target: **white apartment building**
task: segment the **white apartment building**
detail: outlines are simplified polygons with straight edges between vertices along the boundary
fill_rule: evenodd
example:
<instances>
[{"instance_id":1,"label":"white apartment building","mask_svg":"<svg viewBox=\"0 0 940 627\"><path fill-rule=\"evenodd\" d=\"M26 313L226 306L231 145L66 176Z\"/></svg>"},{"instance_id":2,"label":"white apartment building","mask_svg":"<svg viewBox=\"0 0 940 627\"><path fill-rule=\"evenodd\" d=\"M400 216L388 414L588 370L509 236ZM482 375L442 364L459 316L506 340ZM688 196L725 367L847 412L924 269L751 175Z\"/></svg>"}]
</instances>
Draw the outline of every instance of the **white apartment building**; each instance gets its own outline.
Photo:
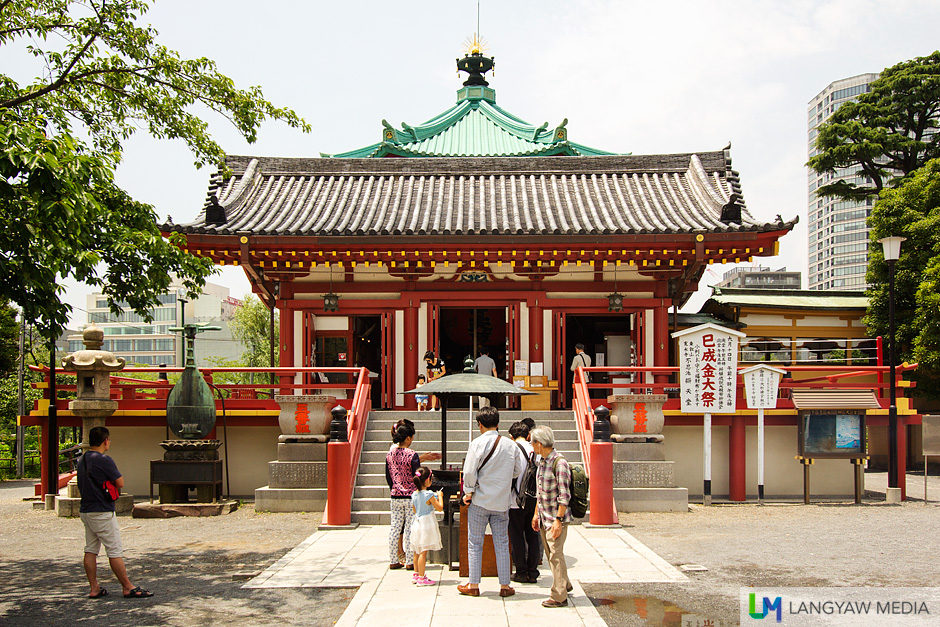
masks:
<instances>
[{"instance_id":1,"label":"white apartment building","mask_svg":"<svg viewBox=\"0 0 940 627\"><path fill-rule=\"evenodd\" d=\"M212 366L209 357L235 359L241 355L243 347L233 339L227 323L241 302L230 297L230 289L207 282L200 297L192 301L177 296L181 285L173 284L167 293L160 296L160 305L151 309L153 321L147 322L138 314L127 309L118 316L108 310L107 301L100 292L91 294L87 297L88 322L93 322L103 330L105 337L103 348L124 359L128 365L160 365L175 366L182 365L182 343L180 334L168 330L184 323L212 324L222 327L222 331L214 331L198 334L196 344L196 360L198 366ZM83 349L81 333L69 337L69 352Z\"/></svg>"},{"instance_id":2,"label":"white apartment building","mask_svg":"<svg viewBox=\"0 0 940 627\"><path fill-rule=\"evenodd\" d=\"M873 208L874 200L858 202L817 196L816 188L834 181L855 179L856 184L866 183L856 167L840 169L833 173L818 175L813 170L808 170L808 288L814 290L865 290L867 286L865 278L868 262L868 243L869 235L866 220ZM810 158L817 154L815 143L819 126L844 104L869 91L869 84L877 79L879 74L867 73L833 82L811 100L808 107L808 154Z\"/></svg>"}]
</instances>

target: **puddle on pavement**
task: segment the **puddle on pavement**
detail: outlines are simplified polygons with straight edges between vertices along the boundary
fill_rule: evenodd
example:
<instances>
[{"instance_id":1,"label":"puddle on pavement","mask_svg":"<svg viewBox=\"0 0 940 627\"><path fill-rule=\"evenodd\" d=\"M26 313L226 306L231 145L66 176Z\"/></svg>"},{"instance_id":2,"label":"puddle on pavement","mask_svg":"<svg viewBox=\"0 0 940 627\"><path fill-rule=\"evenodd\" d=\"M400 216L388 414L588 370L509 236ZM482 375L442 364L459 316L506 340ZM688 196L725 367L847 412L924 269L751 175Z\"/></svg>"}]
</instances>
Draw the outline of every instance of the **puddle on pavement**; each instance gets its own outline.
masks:
<instances>
[{"instance_id":1,"label":"puddle on pavement","mask_svg":"<svg viewBox=\"0 0 940 627\"><path fill-rule=\"evenodd\" d=\"M655 597L633 596L613 596L615 597L594 598L595 605L604 606L616 612L635 616L645 621L643 625L647 627L730 627L730 623L692 613L669 602Z\"/></svg>"}]
</instances>

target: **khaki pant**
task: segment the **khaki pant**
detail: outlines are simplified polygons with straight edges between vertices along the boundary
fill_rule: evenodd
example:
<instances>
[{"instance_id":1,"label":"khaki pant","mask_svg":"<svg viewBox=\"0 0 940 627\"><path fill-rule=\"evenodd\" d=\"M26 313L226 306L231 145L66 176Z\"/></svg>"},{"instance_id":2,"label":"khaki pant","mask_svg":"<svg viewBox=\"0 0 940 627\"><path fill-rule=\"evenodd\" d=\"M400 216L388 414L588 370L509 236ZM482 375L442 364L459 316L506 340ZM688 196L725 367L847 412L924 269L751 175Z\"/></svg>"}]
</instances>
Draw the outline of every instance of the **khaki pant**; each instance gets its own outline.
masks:
<instances>
[{"instance_id":1,"label":"khaki pant","mask_svg":"<svg viewBox=\"0 0 940 627\"><path fill-rule=\"evenodd\" d=\"M550 598L555 601L560 602L566 601L568 594L567 590L569 582L563 549L567 534L568 524L562 524L561 531L557 539L552 539L545 527L539 530L545 551L545 556L549 563L553 578Z\"/></svg>"}]
</instances>

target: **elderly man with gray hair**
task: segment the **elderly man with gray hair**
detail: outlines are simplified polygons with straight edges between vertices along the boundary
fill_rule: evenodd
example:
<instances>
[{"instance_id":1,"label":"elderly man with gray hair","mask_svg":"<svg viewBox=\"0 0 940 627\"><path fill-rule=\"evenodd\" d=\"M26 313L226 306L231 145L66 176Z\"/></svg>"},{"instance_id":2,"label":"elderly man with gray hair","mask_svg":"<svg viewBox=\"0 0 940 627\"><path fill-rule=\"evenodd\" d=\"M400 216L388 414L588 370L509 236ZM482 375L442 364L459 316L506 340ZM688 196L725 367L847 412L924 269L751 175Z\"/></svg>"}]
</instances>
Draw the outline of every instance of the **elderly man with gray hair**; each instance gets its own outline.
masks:
<instances>
[{"instance_id":1,"label":"elderly man with gray hair","mask_svg":"<svg viewBox=\"0 0 940 627\"><path fill-rule=\"evenodd\" d=\"M566 459L554 449L555 441L552 429L546 426L537 426L530 433L531 443L535 453L541 456L537 474L537 506L532 522L533 529L540 532L545 554L549 562L553 578L550 598L542 602L542 606L550 608L566 607L568 594L572 587L568 578L564 554L564 544L567 534L567 527L571 520L568 504L570 499L570 468Z\"/></svg>"}]
</instances>

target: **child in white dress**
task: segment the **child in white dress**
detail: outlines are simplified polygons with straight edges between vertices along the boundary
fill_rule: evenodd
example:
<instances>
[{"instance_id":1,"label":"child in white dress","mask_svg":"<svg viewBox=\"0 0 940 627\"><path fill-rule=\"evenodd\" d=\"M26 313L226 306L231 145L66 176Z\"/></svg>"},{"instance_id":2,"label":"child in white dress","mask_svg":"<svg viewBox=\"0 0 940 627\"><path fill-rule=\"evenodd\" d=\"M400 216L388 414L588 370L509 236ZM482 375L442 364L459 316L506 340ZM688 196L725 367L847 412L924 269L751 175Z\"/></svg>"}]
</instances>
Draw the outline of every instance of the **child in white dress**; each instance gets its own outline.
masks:
<instances>
[{"instance_id":1,"label":"child in white dress","mask_svg":"<svg viewBox=\"0 0 940 627\"><path fill-rule=\"evenodd\" d=\"M421 465L416 471L414 481L417 489L412 495L412 503L415 513L411 528L410 540L414 558L415 571L412 582L419 586L434 586L436 582L426 577L425 570L428 550L438 550L442 548L441 538L437 519L433 511L443 511L443 497L441 492L434 493L429 490L432 482L431 470Z\"/></svg>"}]
</instances>

